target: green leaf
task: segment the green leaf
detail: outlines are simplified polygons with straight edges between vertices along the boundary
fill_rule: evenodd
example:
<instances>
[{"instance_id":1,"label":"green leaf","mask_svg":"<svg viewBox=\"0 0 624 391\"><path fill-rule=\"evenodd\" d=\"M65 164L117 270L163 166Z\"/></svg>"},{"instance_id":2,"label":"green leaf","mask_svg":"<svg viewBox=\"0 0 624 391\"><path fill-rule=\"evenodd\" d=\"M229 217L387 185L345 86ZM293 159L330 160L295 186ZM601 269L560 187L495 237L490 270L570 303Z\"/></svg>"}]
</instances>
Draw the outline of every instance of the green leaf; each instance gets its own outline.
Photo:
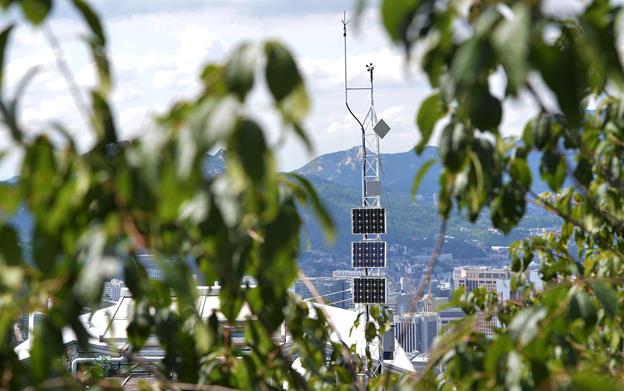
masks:
<instances>
[{"instance_id":1,"label":"green leaf","mask_svg":"<svg viewBox=\"0 0 624 391\"><path fill-rule=\"evenodd\" d=\"M434 159L430 159L423 164L419 169L413 180L411 191L412 196L415 197L422 181L429 170L437 161Z\"/></svg>"},{"instance_id":2,"label":"green leaf","mask_svg":"<svg viewBox=\"0 0 624 391\"><path fill-rule=\"evenodd\" d=\"M265 44L264 49L267 59L265 71L265 76L270 90L275 100L280 102L297 89L303 82L297 66L294 59L287 48L277 41L270 41Z\"/></svg>"},{"instance_id":3,"label":"green leaf","mask_svg":"<svg viewBox=\"0 0 624 391\"><path fill-rule=\"evenodd\" d=\"M513 339L523 345L525 345L532 341L539 331L539 324L547 315L546 308L529 307L518 313L513 319L509 327L510 332Z\"/></svg>"},{"instance_id":4,"label":"green leaf","mask_svg":"<svg viewBox=\"0 0 624 391\"><path fill-rule=\"evenodd\" d=\"M622 389L620 384L611 376L607 376L588 371L586 372L573 373L570 389L577 391L594 391L598 390L603 391L617 391Z\"/></svg>"},{"instance_id":5,"label":"green leaf","mask_svg":"<svg viewBox=\"0 0 624 391\"><path fill-rule=\"evenodd\" d=\"M0 214L12 215L16 211L19 206L21 202L21 198L19 185L16 185L8 183L0 183Z\"/></svg>"},{"instance_id":6,"label":"green leaf","mask_svg":"<svg viewBox=\"0 0 624 391\"><path fill-rule=\"evenodd\" d=\"M492 222L495 227L506 233L510 232L512 228L518 224L524 215L526 207L525 193L527 189L520 187L516 182L510 182L502 188L502 190L492 202L491 206Z\"/></svg>"},{"instance_id":7,"label":"green leaf","mask_svg":"<svg viewBox=\"0 0 624 391\"><path fill-rule=\"evenodd\" d=\"M135 299L136 300L140 300L149 292L149 285L147 273L139 261L132 257L125 262L124 269L124 280L126 285L129 289Z\"/></svg>"},{"instance_id":8,"label":"green leaf","mask_svg":"<svg viewBox=\"0 0 624 391\"><path fill-rule=\"evenodd\" d=\"M35 325L34 333L31 337L34 339L31 352L30 363L32 370L31 374L32 378L28 379L29 382L34 382L34 384L39 384L50 376L56 368L55 362L62 356L64 348L61 329L52 323L50 317L45 316L42 320Z\"/></svg>"},{"instance_id":9,"label":"green leaf","mask_svg":"<svg viewBox=\"0 0 624 391\"><path fill-rule=\"evenodd\" d=\"M295 173L287 173L286 176L291 179L294 179L298 184L302 186L305 192L305 197L303 201L309 202L312 206L318 220L322 226L325 237L328 242L333 242L335 239L335 229L333 220L326 207L322 202L312 184L304 177Z\"/></svg>"},{"instance_id":10,"label":"green leaf","mask_svg":"<svg viewBox=\"0 0 624 391\"><path fill-rule=\"evenodd\" d=\"M593 1L588 3L584 13L579 15L578 22L584 34L579 34L575 47L577 53L589 69L589 78L591 82L593 91L599 94L603 91L606 83L616 82L621 87L624 80L624 74L618 48L618 40L622 15L621 8L603 1Z\"/></svg>"},{"instance_id":11,"label":"green leaf","mask_svg":"<svg viewBox=\"0 0 624 391\"><path fill-rule=\"evenodd\" d=\"M466 150L469 140L469 136L468 132L461 123L451 123L444 128L441 136L439 150L440 156L445 167L452 172L458 172L466 160Z\"/></svg>"},{"instance_id":12,"label":"green leaf","mask_svg":"<svg viewBox=\"0 0 624 391\"><path fill-rule=\"evenodd\" d=\"M265 230L264 242L260 250L260 258L255 270L255 276L258 280L259 295L264 303L271 303L271 306L265 305L262 312L256 314L262 317L263 323L270 333L278 328L285 318L282 309L287 303L287 291L298 275L298 268L296 259L298 251L299 233L302 223L296 208L293 198L287 197L279 207L279 212L273 221L266 225Z\"/></svg>"},{"instance_id":13,"label":"green leaf","mask_svg":"<svg viewBox=\"0 0 624 391\"><path fill-rule=\"evenodd\" d=\"M532 123L532 126L528 126L525 130L526 134L526 139L536 146L538 150L542 150L554 144L563 130L565 121L564 117L560 115L540 114L538 118ZM528 137L530 133L532 137Z\"/></svg>"},{"instance_id":14,"label":"green leaf","mask_svg":"<svg viewBox=\"0 0 624 391\"><path fill-rule=\"evenodd\" d=\"M10 24L4 28L0 33L0 91L2 91L4 77L5 53L10 34L14 26L13 24Z\"/></svg>"},{"instance_id":15,"label":"green leaf","mask_svg":"<svg viewBox=\"0 0 624 391\"><path fill-rule=\"evenodd\" d=\"M519 89L524 83L529 68L528 57L529 52L530 24L530 7L522 2L513 6L513 18L502 23L497 27L492 36L492 42L500 60L506 70L507 82L507 90L511 95L516 95Z\"/></svg>"},{"instance_id":16,"label":"green leaf","mask_svg":"<svg viewBox=\"0 0 624 391\"><path fill-rule=\"evenodd\" d=\"M266 58L265 76L269 89L275 100L284 121L288 124L298 125L308 113L310 109L310 101L301 75L294 59L286 47L275 41L268 41L264 47Z\"/></svg>"},{"instance_id":17,"label":"green leaf","mask_svg":"<svg viewBox=\"0 0 624 391\"><path fill-rule=\"evenodd\" d=\"M378 320L380 316L380 308L377 306L371 306L369 307L369 311L370 317L374 320Z\"/></svg>"},{"instance_id":18,"label":"green leaf","mask_svg":"<svg viewBox=\"0 0 624 391\"><path fill-rule=\"evenodd\" d=\"M587 77L583 68L579 66L580 62L570 44L574 39L569 32L564 30L564 36L566 39L557 46L552 46L541 43L534 43L531 49L531 56L534 63L541 73L542 77L548 86L556 96L560 108L572 127L579 126L583 115L581 111L581 102L585 96L587 91Z\"/></svg>"},{"instance_id":19,"label":"green leaf","mask_svg":"<svg viewBox=\"0 0 624 391\"><path fill-rule=\"evenodd\" d=\"M116 129L113 116L108 103L104 96L99 91L92 91L91 95L92 99L93 119L93 125L96 130L99 141L105 144L112 144L117 142L117 138Z\"/></svg>"},{"instance_id":20,"label":"green leaf","mask_svg":"<svg viewBox=\"0 0 624 391\"><path fill-rule=\"evenodd\" d=\"M488 350L484 362L484 366L491 376L496 376L500 371L504 369L507 356L513 349L513 345L508 335L503 335L494 340Z\"/></svg>"},{"instance_id":21,"label":"green leaf","mask_svg":"<svg viewBox=\"0 0 624 391\"><path fill-rule=\"evenodd\" d=\"M589 160L585 158L581 158L578 162L577 166L573 174L576 179L581 185L585 186L589 186L593 179L592 165Z\"/></svg>"},{"instance_id":22,"label":"green leaf","mask_svg":"<svg viewBox=\"0 0 624 391\"><path fill-rule=\"evenodd\" d=\"M224 80L224 67L219 64L208 64L202 71L200 76L202 81L204 85L204 90L207 95L212 95L221 96L228 92Z\"/></svg>"},{"instance_id":23,"label":"green leaf","mask_svg":"<svg viewBox=\"0 0 624 391\"><path fill-rule=\"evenodd\" d=\"M292 126L293 126L293 130L297 136L303 143L309 152L313 152L313 147L312 143L305 130L299 123L293 123Z\"/></svg>"},{"instance_id":24,"label":"green leaf","mask_svg":"<svg viewBox=\"0 0 624 391\"><path fill-rule=\"evenodd\" d=\"M448 67L447 63L451 54L455 49L456 44L452 41L455 33L453 12L446 12L436 15L436 28L438 29L439 39L434 41L429 49L423 54L422 67L427 74L430 85L435 88L447 86L451 84L447 71ZM443 88L443 90L449 90L449 88Z\"/></svg>"},{"instance_id":25,"label":"green leaf","mask_svg":"<svg viewBox=\"0 0 624 391\"><path fill-rule=\"evenodd\" d=\"M523 240L514 242L510 247L510 254L512 261L511 267L512 271L517 272L524 272L528 267L532 261L534 256L533 250L527 238Z\"/></svg>"},{"instance_id":26,"label":"green leaf","mask_svg":"<svg viewBox=\"0 0 624 391\"><path fill-rule=\"evenodd\" d=\"M267 163L268 155L267 147L262 129L253 121L245 119L241 121L231 138L228 149L228 158L232 157L241 163L245 173L254 183L260 183L264 177L267 169Z\"/></svg>"},{"instance_id":27,"label":"green leaf","mask_svg":"<svg viewBox=\"0 0 624 391\"><path fill-rule=\"evenodd\" d=\"M23 139L23 133L18 118L18 108L25 91L27 87L40 69L36 66L29 69L21 79L15 89L14 98L8 101L6 106L4 102L0 101L0 111L9 130L14 141L21 143Z\"/></svg>"},{"instance_id":28,"label":"green leaf","mask_svg":"<svg viewBox=\"0 0 624 391\"><path fill-rule=\"evenodd\" d=\"M500 100L493 96L487 88L471 88L467 96L466 106L472 123L476 128L483 130L496 130L500 124L502 117L502 106Z\"/></svg>"},{"instance_id":29,"label":"green leaf","mask_svg":"<svg viewBox=\"0 0 624 391\"><path fill-rule=\"evenodd\" d=\"M417 153L420 154L430 139L437 121L444 117L446 113L444 109L444 105L442 101L440 93L439 92L431 95L425 99L421 105L417 115L416 122L421 134L421 138L416 148Z\"/></svg>"},{"instance_id":30,"label":"green leaf","mask_svg":"<svg viewBox=\"0 0 624 391\"><path fill-rule=\"evenodd\" d=\"M543 153L540 169L540 173L553 191L559 191L559 190L565 181L567 173L567 167L563 156L559 152L549 150Z\"/></svg>"},{"instance_id":31,"label":"green leaf","mask_svg":"<svg viewBox=\"0 0 624 391\"><path fill-rule=\"evenodd\" d=\"M129 324L126 330L128 338L128 340L134 349L138 351L142 348L150 334L151 328L149 324L141 322L134 318Z\"/></svg>"},{"instance_id":32,"label":"green leaf","mask_svg":"<svg viewBox=\"0 0 624 391\"><path fill-rule=\"evenodd\" d=\"M453 205L452 202L453 181L452 180L453 177L452 173L445 170L443 170L440 176L439 181L441 187L437 199L438 212L442 217L446 219L448 218Z\"/></svg>"},{"instance_id":33,"label":"green leaf","mask_svg":"<svg viewBox=\"0 0 624 391\"><path fill-rule=\"evenodd\" d=\"M482 79L485 75L489 74L492 64L493 51L489 43L485 40L474 37L461 44L454 57L451 68L451 75L458 85L467 88L473 88L478 80Z\"/></svg>"},{"instance_id":34,"label":"green leaf","mask_svg":"<svg viewBox=\"0 0 624 391\"><path fill-rule=\"evenodd\" d=\"M21 0L20 2L23 12L30 22L36 25L42 23L49 13L52 7L52 0Z\"/></svg>"},{"instance_id":35,"label":"green leaf","mask_svg":"<svg viewBox=\"0 0 624 391\"><path fill-rule=\"evenodd\" d=\"M19 238L14 228L8 225L0 225L0 263L3 263L7 265L18 266L22 264L22 254L19 245Z\"/></svg>"},{"instance_id":36,"label":"green leaf","mask_svg":"<svg viewBox=\"0 0 624 391\"><path fill-rule=\"evenodd\" d=\"M292 124L294 128L303 120L310 110L310 99L303 83L301 83L281 102L279 103L278 107L283 119L288 123ZM295 129L295 134L297 134L297 130Z\"/></svg>"},{"instance_id":37,"label":"green leaf","mask_svg":"<svg viewBox=\"0 0 624 391\"><path fill-rule=\"evenodd\" d=\"M382 21L386 31L394 42L402 41L407 48L409 44L407 33L413 18L414 18L419 1L411 0L384 0L381 4L381 13Z\"/></svg>"},{"instance_id":38,"label":"green leaf","mask_svg":"<svg viewBox=\"0 0 624 391\"><path fill-rule=\"evenodd\" d=\"M32 250L35 263L44 275L49 277L53 275L59 259L63 252L63 248L57 236L47 232L42 223L38 221L34 228L32 243Z\"/></svg>"},{"instance_id":39,"label":"green leaf","mask_svg":"<svg viewBox=\"0 0 624 391\"><path fill-rule=\"evenodd\" d=\"M595 283L593 286L596 295L603 307L607 315L612 318L616 316L617 312L617 297L613 288L608 287L605 283Z\"/></svg>"},{"instance_id":40,"label":"green leaf","mask_svg":"<svg viewBox=\"0 0 624 391\"><path fill-rule=\"evenodd\" d=\"M510 169L510 173L512 177L518 181L526 189L531 189L532 177L531 172L525 159L514 159L511 163Z\"/></svg>"},{"instance_id":41,"label":"green leaf","mask_svg":"<svg viewBox=\"0 0 624 391\"><path fill-rule=\"evenodd\" d=\"M586 328L592 327L595 323L597 319L597 311L588 294L580 290L579 290L574 293L570 302L569 315L571 320L578 319L583 319L585 323Z\"/></svg>"},{"instance_id":42,"label":"green leaf","mask_svg":"<svg viewBox=\"0 0 624 391\"><path fill-rule=\"evenodd\" d=\"M98 78L98 92L101 94L102 98L108 96L112 84L110 67L108 58L106 54L104 46L97 41L99 40L89 40L88 42L91 49L91 54L94 61Z\"/></svg>"},{"instance_id":43,"label":"green leaf","mask_svg":"<svg viewBox=\"0 0 624 391\"><path fill-rule=\"evenodd\" d=\"M257 48L249 43L245 43L238 47L231 56L224 69L224 77L229 89L237 95L242 102L253 87L257 60Z\"/></svg>"},{"instance_id":44,"label":"green leaf","mask_svg":"<svg viewBox=\"0 0 624 391\"><path fill-rule=\"evenodd\" d=\"M366 341L372 341L377 335L377 327L375 323L373 322L368 322L366 325L365 331L365 335Z\"/></svg>"},{"instance_id":45,"label":"green leaf","mask_svg":"<svg viewBox=\"0 0 624 391\"><path fill-rule=\"evenodd\" d=\"M508 389L521 389L521 385L523 382L523 371L525 367L522 361L522 357L514 349L508 354L507 361L507 369L505 372L505 384Z\"/></svg>"},{"instance_id":46,"label":"green leaf","mask_svg":"<svg viewBox=\"0 0 624 391\"><path fill-rule=\"evenodd\" d=\"M88 3L82 0L72 0L74 5L90 28L92 33L97 37L99 41L99 45L104 46L106 43L106 39L102 25L98 16L94 10L90 7Z\"/></svg>"},{"instance_id":47,"label":"green leaf","mask_svg":"<svg viewBox=\"0 0 624 391\"><path fill-rule=\"evenodd\" d=\"M57 174L57 166L53 147L48 139L44 136L39 136L26 150L25 162L22 166L21 175L21 182L23 189L29 208L36 213L46 208L46 204L56 191L53 182Z\"/></svg>"}]
</instances>

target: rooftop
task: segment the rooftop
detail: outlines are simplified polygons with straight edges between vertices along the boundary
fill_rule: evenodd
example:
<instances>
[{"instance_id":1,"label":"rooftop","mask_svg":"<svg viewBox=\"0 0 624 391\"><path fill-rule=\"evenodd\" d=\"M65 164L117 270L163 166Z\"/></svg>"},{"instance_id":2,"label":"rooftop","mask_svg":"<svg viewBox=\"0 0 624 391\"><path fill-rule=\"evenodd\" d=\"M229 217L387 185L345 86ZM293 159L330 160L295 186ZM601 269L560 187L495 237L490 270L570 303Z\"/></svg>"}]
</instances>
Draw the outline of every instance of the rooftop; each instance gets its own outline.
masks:
<instances>
[{"instance_id":1,"label":"rooftop","mask_svg":"<svg viewBox=\"0 0 624 391\"><path fill-rule=\"evenodd\" d=\"M107 355L113 357L119 356L129 345L126 329L130 321L134 300L128 288L123 288L119 299L115 305L108 307L80 316L80 320L89 334L88 352L75 352L71 359L91 355ZM336 342L341 341L348 345L355 345L357 354L365 355L366 342L363 323L351 333L351 329L357 317L357 311L349 310L308 302L309 307L325 312L336 328L336 332L332 333L331 339ZM202 319L208 319L215 311L220 321L226 321L220 310L219 287L198 287L198 295L196 306ZM384 367L388 370L400 372L415 371L409 359L395 338L394 344L395 348L393 359L384 361ZM144 348L135 355L140 356L154 356L163 354L159 347L157 337L152 337L147 340ZM29 338L14 349L20 360L25 360L29 359L33 341ZM63 332L63 341L66 347L76 346L77 340L76 336L70 328L66 328ZM253 315L245 304L236 319L241 322L251 319ZM289 338L286 330L283 326L275 337L279 343L286 344ZM379 349L371 349L374 359L379 358ZM301 370L300 364L295 360L294 366ZM242 339L233 342L243 343ZM175 307L175 299L171 306Z\"/></svg>"}]
</instances>

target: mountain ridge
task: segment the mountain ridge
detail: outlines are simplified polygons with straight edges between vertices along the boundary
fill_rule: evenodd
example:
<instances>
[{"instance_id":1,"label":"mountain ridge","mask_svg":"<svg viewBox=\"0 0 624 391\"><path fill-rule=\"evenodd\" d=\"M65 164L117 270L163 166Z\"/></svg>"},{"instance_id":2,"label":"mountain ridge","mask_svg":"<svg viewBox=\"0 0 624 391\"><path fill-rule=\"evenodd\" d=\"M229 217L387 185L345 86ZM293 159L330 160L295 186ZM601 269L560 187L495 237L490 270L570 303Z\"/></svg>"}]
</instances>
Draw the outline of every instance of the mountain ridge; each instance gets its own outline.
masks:
<instances>
[{"instance_id":1,"label":"mountain ridge","mask_svg":"<svg viewBox=\"0 0 624 391\"><path fill-rule=\"evenodd\" d=\"M421 155L417 155L412 149L404 152L380 154L380 174L383 186L385 190L411 191L413 176L423 163L434 158L436 162L425 176L418 193L429 194L437 193L437 176L441 168L438 158L437 147L427 146ZM293 171L305 177L312 175L346 186L361 187L361 147L357 146L349 149L321 155Z\"/></svg>"},{"instance_id":2,"label":"mountain ridge","mask_svg":"<svg viewBox=\"0 0 624 391\"><path fill-rule=\"evenodd\" d=\"M381 155L382 205L387 209L388 223L388 232L384 239L395 244L423 250L437 233L439 218L436 205L436 194L438 190L438 177L441 169L437 147L429 146L419 156L412 150ZM350 233L350 209L361 205L361 146L320 155L294 171L308 179L314 186L335 222L337 235L336 243L332 246L324 242L324 236L311 211L303 208L304 234L313 248L342 253L348 252L353 237ZM455 238L449 247L459 254L470 253L471 248L478 252L489 245L506 245L513 240L523 237L522 229L552 223L553 219L544 216L540 210L530 208L531 222L524 222L516 232L504 237L492 230L487 212L483 212L482 218L474 225L467 222L454 213L449 224L448 233ZM208 177L221 175L225 169L226 150L221 149L213 154L207 154L204 163L204 174ZM29 242L32 218L22 206L10 220L18 228L24 241ZM415 197L411 195L413 177L421 165L433 158L437 161L426 174ZM529 165L534 177L539 179L539 160L532 159ZM12 184L18 179L12 177Z\"/></svg>"}]
</instances>

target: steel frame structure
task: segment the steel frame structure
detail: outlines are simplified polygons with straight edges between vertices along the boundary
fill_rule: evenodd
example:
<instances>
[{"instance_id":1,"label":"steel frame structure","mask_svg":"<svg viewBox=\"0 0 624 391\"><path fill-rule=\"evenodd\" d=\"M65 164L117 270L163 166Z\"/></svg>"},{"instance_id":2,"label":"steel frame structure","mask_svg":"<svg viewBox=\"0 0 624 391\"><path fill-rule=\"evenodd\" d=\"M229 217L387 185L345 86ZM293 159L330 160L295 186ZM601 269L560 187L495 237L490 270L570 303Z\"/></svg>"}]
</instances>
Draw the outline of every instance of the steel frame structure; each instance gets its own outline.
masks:
<instances>
[{"instance_id":1,"label":"steel frame structure","mask_svg":"<svg viewBox=\"0 0 624 391\"><path fill-rule=\"evenodd\" d=\"M349 22L345 16L342 20L343 26L344 50L344 68L345 104L349 112L359 125L361 132L361 151L362 155L361 193L362 207L381 207L381 196L380 191L376 192L369 191L373 183L377 184L379 190L381 182L380 139L378 135L372 128L378 123L377 115L374 104L374 66L372 63L365 65L370 76L370 87L349 87L347 73L347 26ZM349 91L368 91L370 94L370 106L363 120L362 120L354 113L349 104ZM363 236L363 240L380 240L380 234L368 234Z\"/></svg>"},{"instance_id":2,"label":"steel frame structure","mask_svg":"<svg viewBox=\"0 0 624 391\"><path fill-rule=\"evenodd\" d=\"M359 125L361 132L361 152L362 156L361 185L361 206L365 208L381 208L381 172L380 149L380 136L373 130L378 121L374 99L374 64L370 63L365 66L370 76L370 87L349 87L348 82L347 59L347 26L349 22L345 13L342 20L343 28L344 52L344 72L345 104L348 111ZM363 121L354 113L349 104L349 92L370 92L370 104ZM379 351L379 362L374 363L372 372L367 376L373 376L381 371L383 367L383 352ZM377 233L371 234L362 234L362 241L382 241L381 234ZM364 268L366 276L382 276L381 270L385 268ZM378 341L374 341L370 344L370 348L381 348L383 344L381 337ZM365 303L366 321L369 322L369 305Z\"/></svg>"}]
</instances>

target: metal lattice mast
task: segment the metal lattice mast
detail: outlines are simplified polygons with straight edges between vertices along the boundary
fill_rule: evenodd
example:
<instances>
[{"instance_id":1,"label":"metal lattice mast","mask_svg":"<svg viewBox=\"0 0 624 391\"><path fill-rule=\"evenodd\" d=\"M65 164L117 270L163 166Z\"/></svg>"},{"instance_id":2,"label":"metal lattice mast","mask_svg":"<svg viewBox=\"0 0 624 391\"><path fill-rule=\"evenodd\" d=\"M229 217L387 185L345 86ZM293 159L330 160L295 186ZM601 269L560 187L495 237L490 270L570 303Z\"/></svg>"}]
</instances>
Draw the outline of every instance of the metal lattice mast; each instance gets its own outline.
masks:
<instances>
[{"instance_id":1,"label":"metal lattice mast","mask_svg":"<svg viewBox=\"0 0 624 391\"><path fill-rule=\"evenodd\" d=\"M367 225L365 229L358 229L358 233L362 234L362 242L352 243L352 255L353 267L364 269L365 279L354 278L354 305L356 301L356 282L359 286L364 286L363 291L366 298L357 302L365 307L367 324L369 320L369 304L385 304L386 279L368 279L369 276L381 276L386 260L386 243L382 241L381 234L385 232L385 212L381 207L381 187L380 138L384 137L390 129L384 121L378 121L374 103L374 72L375 66L371 63L365 65L370 77L370 87L349 87L347 72L347 29L348 21L345 14L342 20L343 26L345 86L345 104L347 109L359 126L361 133L361 206L364 211L362 215L370 214L366 223L359 222L360 226ZM363 121L354 113L349 104L349 91L370 92L370 105ZM383 343L380 338L379 343L380 350L378 366L372 370L374 375L383 363L382 350ZM379 229L379 216L383 216L383 229ZM353 217L354 229L355 234L355 217ZM360 253L355 255L356 247ZM356 265L356 257L359 261ZM383 289L383 295L379 291Z\"/></svg>"}]
</instances>

